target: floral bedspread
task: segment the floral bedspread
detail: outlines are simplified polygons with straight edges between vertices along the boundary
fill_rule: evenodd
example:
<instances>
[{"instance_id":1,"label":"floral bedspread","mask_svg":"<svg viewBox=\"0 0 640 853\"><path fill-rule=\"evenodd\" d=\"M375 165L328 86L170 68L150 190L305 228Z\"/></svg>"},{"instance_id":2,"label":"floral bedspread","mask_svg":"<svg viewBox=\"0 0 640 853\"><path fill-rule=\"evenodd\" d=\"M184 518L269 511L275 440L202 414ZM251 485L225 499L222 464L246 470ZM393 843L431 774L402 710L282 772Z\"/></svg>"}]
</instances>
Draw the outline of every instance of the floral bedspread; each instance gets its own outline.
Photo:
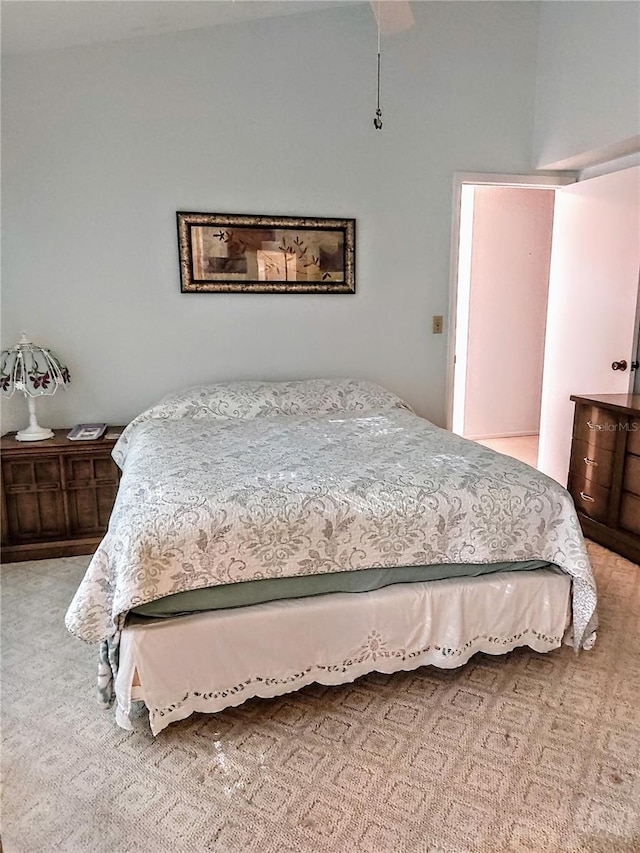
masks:
<instances>
[{"instance_id":1,"label":"floral bedspread","mask_svg":"<svg viewBox=\"0 0 640 853\"><path fill-rule=\"evenodd\" d=\"M443 563L474 563L542 559L556 564L572 577L574 645L579 648L591 639L596 603L595 586L573 502L565 489L529 466L451 434L415 415L403 401L377 386L349 380L298 383L237 383L193 389L168 398L132 422L113 451L124 472L108 532L92 559L65 619L70 632L88 642L116 637L124 614L136 606L176 592L246 580L385 567Z\"/></svg>"}]
</instances>

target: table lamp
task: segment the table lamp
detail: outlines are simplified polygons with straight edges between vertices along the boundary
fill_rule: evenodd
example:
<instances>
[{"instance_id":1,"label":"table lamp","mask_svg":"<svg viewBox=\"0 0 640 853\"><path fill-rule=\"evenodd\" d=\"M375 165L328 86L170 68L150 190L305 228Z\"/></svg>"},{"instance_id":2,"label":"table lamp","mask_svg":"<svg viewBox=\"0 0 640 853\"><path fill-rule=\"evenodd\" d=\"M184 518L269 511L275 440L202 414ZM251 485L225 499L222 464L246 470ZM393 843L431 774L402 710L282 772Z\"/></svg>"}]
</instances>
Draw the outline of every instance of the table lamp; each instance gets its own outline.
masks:
<instances>
[{"instance_id":1,"label":"table lamp","mask_svg":"<svg viewBox=\"0 0 640 853\"><path fill-rule=\"evenodd\" d=\"M51 429L41 427L37 421L35 410L35 397L43 395L52 395L61 387L68 385L70 381L70 375L67 367L50 351L33 343L23 333L19 343L1 353L0 376L0 395L11 397L15 391L22 391L27 399L29 415L29 426L17 432L16 439L20 441L36 441L52 438L54 434Z\"/></svg>"}]
</instances>

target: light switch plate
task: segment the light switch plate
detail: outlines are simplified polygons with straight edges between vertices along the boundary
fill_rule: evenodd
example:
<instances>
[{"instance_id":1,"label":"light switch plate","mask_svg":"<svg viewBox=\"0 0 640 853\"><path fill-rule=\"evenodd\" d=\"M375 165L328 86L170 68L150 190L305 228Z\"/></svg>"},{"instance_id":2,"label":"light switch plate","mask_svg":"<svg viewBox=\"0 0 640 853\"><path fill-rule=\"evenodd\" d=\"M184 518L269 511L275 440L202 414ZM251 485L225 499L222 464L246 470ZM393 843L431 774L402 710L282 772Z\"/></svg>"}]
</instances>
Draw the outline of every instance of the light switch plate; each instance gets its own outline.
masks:
<instances>
[{"instance_id":1,"label":"light switch plate","mask_svg":"<svg viewBox=\"0 0 640 853\"><path fill-rule=\"evenodd\" d=\"M443 315L433 315L433 334L442 334L443 330Z\"/></svg>"}]
</instances>

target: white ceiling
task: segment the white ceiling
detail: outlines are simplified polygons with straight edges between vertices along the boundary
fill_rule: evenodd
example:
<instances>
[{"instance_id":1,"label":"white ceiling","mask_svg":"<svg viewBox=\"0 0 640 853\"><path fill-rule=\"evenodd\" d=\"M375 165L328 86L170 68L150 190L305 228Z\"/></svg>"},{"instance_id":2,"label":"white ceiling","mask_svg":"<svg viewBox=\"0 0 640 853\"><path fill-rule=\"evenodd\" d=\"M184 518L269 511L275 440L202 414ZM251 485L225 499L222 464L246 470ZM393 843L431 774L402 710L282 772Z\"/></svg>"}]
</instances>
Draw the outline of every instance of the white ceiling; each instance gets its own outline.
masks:
<instances>
[{"instance_id":1,"label":"white ceiling","mask_svg":"<svg viewBox=\"0 0 640 853\"><path fill-rule=\"evenodd\" d=\"M366 0L2 0L1 9L2 37L2 52L8 55L143 37L158 34L213 27L219 25L284 15L311 12Z\"/></svg>"}]
</instances>

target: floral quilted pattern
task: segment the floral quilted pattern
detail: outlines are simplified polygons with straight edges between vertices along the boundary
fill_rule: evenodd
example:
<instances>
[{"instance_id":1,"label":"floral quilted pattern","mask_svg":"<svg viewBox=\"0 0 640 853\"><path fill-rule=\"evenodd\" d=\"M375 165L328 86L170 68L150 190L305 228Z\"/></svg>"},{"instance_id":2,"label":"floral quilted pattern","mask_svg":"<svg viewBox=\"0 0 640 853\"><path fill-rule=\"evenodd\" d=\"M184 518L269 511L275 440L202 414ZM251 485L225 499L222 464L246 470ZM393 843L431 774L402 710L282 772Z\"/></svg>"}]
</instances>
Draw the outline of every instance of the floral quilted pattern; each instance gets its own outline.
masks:
<instances>
[{"instance_id":1,"label":"floral quilted pattern","mask_svg":"<svg viewBox=\"0 0 640 853\"><path fill-rule=\"evenodd\" d=\"M245 419L281 415L308 415L324 413L396 408L411 410L408 404L395 395L374 383L349 379L316 379L303 381L273 382L250 381L194 386L169 395L134 419L123 433L113 455L118 465L124 460L130 436L137 425L153 418L232 419Z\"/></svg>"},{"instance_id":2,"label":"floral quilted pattern","mask_svg":"<svg viewBox=\"0 0 640 853\"><path fill-rule=\"evenodd\" d=\"M137 605L178 592L251 579L433 563L491 562L542 559L556 564L573 577L574 642L577 648L590 638L596 602L595 585L572 500L564 488L528 466L453 435L416 416L399 398L369 383L319 381L307 383L244 383L195 389L172 397L132 421L113 453L124 472L108 532L94 556L66 616L69 631L90 642L114 636L123 615Z\"/></svg>"}]
</instances>

